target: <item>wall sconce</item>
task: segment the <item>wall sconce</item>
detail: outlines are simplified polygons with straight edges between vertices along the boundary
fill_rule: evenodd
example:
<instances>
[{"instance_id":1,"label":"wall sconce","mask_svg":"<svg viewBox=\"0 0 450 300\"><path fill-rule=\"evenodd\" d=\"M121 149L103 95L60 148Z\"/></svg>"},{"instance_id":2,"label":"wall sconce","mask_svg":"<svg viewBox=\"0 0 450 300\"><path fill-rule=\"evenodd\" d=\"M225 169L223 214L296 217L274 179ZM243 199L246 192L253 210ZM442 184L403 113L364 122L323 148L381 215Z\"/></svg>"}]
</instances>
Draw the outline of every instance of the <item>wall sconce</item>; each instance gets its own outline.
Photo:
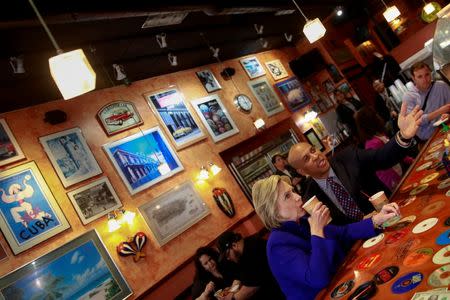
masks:
<instances>
[{"instance_id":1,"label":"wall sconce","mask_svg":"<svg viewBox=\"0 0 450 300\"><path fill-rule=\"evenodd\" d=\"M388 7L384 0L381 0L382 4L383 3L386 8L386 9L383 13L384 18L385 18L388 23L392 22L393 20L400 16L400 12L396 6L395 5Z\"/></svg>"},{"instance_id":2,"label":"wall sconce","mask_svg":"<svg viewBox=\"0 0 450 300\"><path fill-rule=\"evenodd\" d=\"M221 168L215 164L211 162L209 162L209 168L210 170L213 175L214 176L221 172L222 168Z\"/></svg>"},{"instance_id":3,"label":"wall sconce","mask_svg":"<svg viewBox=\"0 0 450 300\"><path fill-rule=\"evenodd\" d=\"M199 173L197 177L197 179L201 181L205 181L205 180L209 179L209 173L204 166L202 166Z\"/></svg>"},{"instance_id":4,"label":"wall sconce","mask_svg":"<svg viewBox=\"0 0 450 300\"><path fill-rule=\"evenodd\" d=\"M171 66L177 66L178 64L177 60L177 56L174 55L170 53L168 53L168 59Z\"/></svg>"},{"instance_id":5,"label":"wall sconce","mask_svg":"<svg viewBox=\"0 0 450 300\"><path fill-rule=\"evenodd\" d=\"M318 113L313 110L311 111L310 111L306 113L304 118L304 122L307 123L313 120L317 117Z\"/></svg>"},{"instance_id":6,"label":"wall sconce","mask_svg":"<svg viewBox=\"0 0 450 300\"><path fill-rule=\"evenodd\" d=\"M209 170L204 166L203 165L200 169L200 171L197 177L197 180L202 181L208 180L210 177L210 171L213 177L214 176L221 172L222 168L221 168L212 162L209 162L208 164Z\"/></svg>"},{"instance_id":7,"label":"wall sconce","mask_svg":"<svg viewBox=\"0 0 450 300\"><path fill-rule=\"evenodd\" d=\"M265 123L263 119L261 118L258 119L254 121L254 125L257 130L261 130L265 129Z\"/></svg>"},{"instance_id":8,"label":"wall sconce","mask_svg":"<svg viewBox=\"0 0 450 300\"><path fill-rule=\"evenodd\" d=\"M108 226L109 232L113 232L119 229L123 223L128 223L126 224L132 225L133 221L135 217L136 213L122 209L117 209L112 212L108 213Z\"/></svg>"},{"instance_id":9,"label":"wall sconce","mask_svg":"<svg viewBox=\"0 0 450 300\"><path fill-rule=\"evenodd\" d=\"M10 64L13 70L13 73L16 74L23 74L25 73L24 64L24 60L23 55L19 55L21 56L14 57L10 57Z\"/></svg>"}]
</instances>

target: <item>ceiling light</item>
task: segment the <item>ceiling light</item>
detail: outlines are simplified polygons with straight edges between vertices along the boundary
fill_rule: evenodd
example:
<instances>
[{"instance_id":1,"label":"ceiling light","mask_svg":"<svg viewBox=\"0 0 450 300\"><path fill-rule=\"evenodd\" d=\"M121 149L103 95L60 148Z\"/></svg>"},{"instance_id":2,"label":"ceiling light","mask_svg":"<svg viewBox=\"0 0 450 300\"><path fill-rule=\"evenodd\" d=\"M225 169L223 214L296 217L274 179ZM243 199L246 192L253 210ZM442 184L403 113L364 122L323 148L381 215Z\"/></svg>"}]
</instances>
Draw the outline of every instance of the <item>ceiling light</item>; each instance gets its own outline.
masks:
<instances>
[{"instance_id":1,"label":"ceiling light","mask_svg":"<svg viewBox=\"0 0 450 300\"><path fill-rule=\"evenodd\" d=\"M383 13L384 18L385 18L388 23L393 21L394 20L398 17L399 17L401 13L395 5L388 7L384 0L381 0L381 2L385 5L386 9Z\"/></svg>"},{"instance_id":2,"label":"ceiling light","mask_svg":"<svg viewBox=\"0 0 450 300\"><path fill-rule=\"evenodd\" d=\"M431 3L426 4L423 9L426 14L430 14L434 12L435 10L435 9L434 5L430 2Z\"/></svg>"},{"instance_id":3,"label":"ceiling light","mask_svg":"<svg viewBox=\"0 0 450 300\"><path fill-rule=\"evenodd\" d=\"M339 5L336 9L336 15L339 17L343 15L343 8L340 6Z\"/></svg>"},{"instance_id":4,"label":"ceiling light","mask_svg":"<svg viewBox=\"0 0 450 300\"><path fill-rule=\"evenodd\" d=\"M177 56L174 55L170 53L168 53L168 59L171 66L177 66L178 64L177 60Z\"/></svg>"},{"instance_id":5,"label":"ceiling light","mask_svg":"<svg viewBox=\"0 0 450 300\"><path fill-rule=\"evenodd\" d=\"M318 18L316 18L313 20L309 20L302 11L298 5L295 1L296 0L292 0L292 1L305 19L306 20L306 24L304 26L303 31L305 35L310 43L313 43L318 40L325 35L326 29Z\"/></svg>"}]
</instances>

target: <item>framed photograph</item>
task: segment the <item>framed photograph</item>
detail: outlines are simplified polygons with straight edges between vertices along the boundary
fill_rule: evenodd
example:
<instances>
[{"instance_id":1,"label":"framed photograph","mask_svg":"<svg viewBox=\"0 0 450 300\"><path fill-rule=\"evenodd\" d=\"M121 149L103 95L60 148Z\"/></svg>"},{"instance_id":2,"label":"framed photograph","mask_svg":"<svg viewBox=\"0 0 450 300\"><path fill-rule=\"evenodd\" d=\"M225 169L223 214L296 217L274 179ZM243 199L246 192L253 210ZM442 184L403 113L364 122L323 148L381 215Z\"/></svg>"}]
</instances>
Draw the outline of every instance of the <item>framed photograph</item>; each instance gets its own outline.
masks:
<instances>
[{"instance_id":1,"label":"framed photograph","mask_svg":"<svg viewBox=\"0 0 450 300\"><path fill-rule=\"evenodd\" d=\"M271 61L265 63L266 66L270 73L274 79L274 80L278 80L284 78L288 76L288 74L286 70L279 59Z\"/></svg>"},{"instance_id":2,"label":"framed photograph","mask_svg":"<svg viewBox=\"0 0 450 300\"><path fill-rule=\"evenodd\" d=\"M266 73L263 67L255 56L251 57L249 57L241 59L240 62L244 69L247 73L251 80L252 79L266 74Z\"/></svg>"},{"instance_id":3,"label":"framed photograph","mask_svg":"<svg viewBox=\"0 0 450 300\"><path fill-rule=\"evenodd\" d=\"M0 205L0 228L15 255L32 247L69 228L70 226L34 161L8 169L0 173L0 194L1 198Z\"/></svg>"},{"instance_id":4,"label":"framed photograph","mask_svg":"<svg viewBox=\"0 0 450 300\"><path fill-rule=\"evenodd\" d=\"M121 202L110 182L107 177L103 177L89 184L72 191L67 194L80 218L83 224L85 225L97 219L122 206Z\"/></svg>"},{"instance_id":5,"label":"framed photograph","mask_svg":"<svg viewBox=\"0 0 450 300\"><path fill-rule=\"evenodd\" d=\"M292 77L288 79L278 83L276 85L285 100L289 108L293 113L311 102L311 97L309 94L296 77Z\"/></svg>"},{"instance_id":6,"label":"framed photograph","mask_svg":"<svg viewBox=\"0 0 450 300\"><path fill-rule=\"evenodd\" d=\"M186 105L182 94L174 87L169 89L151 93L145 93L144 95L150 107L177 150L184 148L202 139L206 138L206 136L189 110Z\"/></svg>"},{"instance_id":7,"label":"framed photograph","mask_svg":"<svg viewBox=\"0 0 450 300\"><path fill-rule=\"evenodd\" d=\"M334 105L334 104L330 97L324 93L320 93L319 95L319 99L321 99L325 104L327 110L333 107Z\"/></svg>"},{"instance_id":8,"label":"framed photograph","mask_svg":"<svg viewBox=\"0 0 450 300\"><path fill-rule=\"evenodd\" d=\"M334 83L337 83L343 79L343 78L336 66L332 64L330 64L327 66L327 70L332 79Z\"/></svg>"},{"instance_id":9,"label":"framed photograph","mask_svg":"<svg viewBox=\"0 0 450 300\"><path fill-rule=\"evenodd\" d=\"M132 102L124 101L116 101L108 104L101 108L97 114L97 117L107 135L110 136L124 131L131 128L136 127L144 123L143 122L142 119Z\"/></svg>"},{"instance_id":10,"label":"framed photograph","mask_svg":"<svg viewBox=\"0 0 450 300\"><path fill-rule=\"evenodd\" d=\"M139 207L139 210L153 234L159 245L162 246L198 222L210 213L209 208L196 191L192 182L188 181L180 185L161 195L147 203Z\"/></svg>"},{"instance_id":11,"label":"framed photograph","mask_svg":"<svg viewBox=\"0 0 450 300\"><path fill-rule=\"evenodd\" d=\"M128 298L132 293L130 287L109 255L96 230L91 230L50 252L0 278L0 299L101 299L116 300Z\"/></svg>"},{"instance_id":12,"label":"framed photograph","mask_svg":"<svg viewBox=\"0 0 450 300\"><path fill-rule=\"evenodd\" d=\"M191 103L211 136L214 142L217 142L238 133L239 131L236 125L227 111L217 94L214 94L209 96L198 99L191 101Z\"/></svg>"},{"instance_id":13,"label":"framed photograph","mask_svg":"<svg viewBox=\"0 0 450 300\"><path fill-rule=\"evenodd\" d=\"M325 91L329 94L333 93L335 88L333 82L329 79L328 79L323 82L322 81L322 85Z\"/></svg>"},{"instance_id":14,"label":"framed photograph","mask_svg":"<svg viewBox=\"0 0 450 300\"><path fill-rule=\"evenodd\" d=\"M199 79L208 93L210 93L221 89L221 87L219 83L212 72L208 69L207 69L200 71L196 72L196 74Z\"/></svg>"},{"instance_id":15,"label":"framed photograph","mask_svg":"<svg viewBox=\"0 0 450 300\"><path fill-rule=\"evenodd\" d=\"M130 193L133 195L161 181L170 177L184 169L181 163L164 136L159 127L155 127L102 146L104 149Z\"/></svg>"},{"instance_id":16,"label":"framed photograph","mask_svg":"<svg viewBox=\"0 0 450 300\"><path fill-rule=\"evenodd\" d=\"M305 132L304 135L307 138L308 142L318 150L322 152L324 149L325 151L325 147L321 141L319 137L316 133L313 128L311 128Z\"/></svg>"},{"instance_id":17,"label":"framed photograph","mask_svg":"<svg viewBox=\"0 0 450 300\"><path fill-rule=\"evenodd\" d=\"M38 138L40 141L64 187L67 187L97 175L103 173L87 144L83 136L80 128L74 128Z\"/></svg>"},{"instance_id":18,"label":"framed photograph","mask_svg":"<svg viewBox=\"0 0 450 300\"><path fill-rule=\"evenodd\" d=\"M269 83L266 78L263 78L254 80L248 82L248 85L256 98L263 108L265 112L269 117L280 112L284 111L284 107L277 95Z\"/></svg>"},{"instance_id":19,"label":"framed photograph","mask_svg":"<svg viewBox=\"0 0 450 300\"><path fill-rule=\"evenodd\" d=\"M25 158L25 157L20 147L10 129L6 122L6 120L2 118L0 121L0 166L1 166L20 160Z\"/></svg>"}]
</instances>

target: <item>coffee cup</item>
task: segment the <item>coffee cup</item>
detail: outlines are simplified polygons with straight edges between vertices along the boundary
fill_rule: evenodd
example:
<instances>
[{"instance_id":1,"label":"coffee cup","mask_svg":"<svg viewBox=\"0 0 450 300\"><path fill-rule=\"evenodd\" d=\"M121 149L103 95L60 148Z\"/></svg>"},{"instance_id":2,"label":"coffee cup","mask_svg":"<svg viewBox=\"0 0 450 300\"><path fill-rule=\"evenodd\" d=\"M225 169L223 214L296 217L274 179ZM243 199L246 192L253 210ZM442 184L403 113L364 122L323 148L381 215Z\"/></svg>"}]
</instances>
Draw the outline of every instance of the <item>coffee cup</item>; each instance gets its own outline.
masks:
<instances>
[{"instance_id":1,"label":"coffee cup","mask_svg":"<svg viewBox=\"0 0 450 300\"><path fill-rule=\"evenodd\" d=\"M383 206L389 203L389 201L384 192L385 191L381 191L373 195L369 198L369 200L376 210L376 211L380 212Z\"/></svg>"},{"instance_id":2,"label":"coffee cup","mask_svg":"<svg viewBox=\"0 0 450 300\"><path fill-rule=\"evenodd\" d=\"M312 196L311 198L302 205L302 208L310 215L312 215L313 210L316 205L321 202L316 196ZM328 222L329 223L332 221L331 216L330 219Z\"/></svg>"}]
</instances>

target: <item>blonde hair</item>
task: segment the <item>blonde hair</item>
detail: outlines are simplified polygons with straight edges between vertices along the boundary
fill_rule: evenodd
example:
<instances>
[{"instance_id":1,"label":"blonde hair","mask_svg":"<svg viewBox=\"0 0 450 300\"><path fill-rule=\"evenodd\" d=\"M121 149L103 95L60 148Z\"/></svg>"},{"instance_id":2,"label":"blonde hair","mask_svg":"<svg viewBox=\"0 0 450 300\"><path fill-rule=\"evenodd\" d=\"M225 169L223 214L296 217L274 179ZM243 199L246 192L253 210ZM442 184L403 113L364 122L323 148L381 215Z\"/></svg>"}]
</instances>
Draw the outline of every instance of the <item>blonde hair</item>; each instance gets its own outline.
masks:
<instances>
[{"instance_id":1,"label":"blonde hair","mask_svg":"<svg viewBox=\"0 0 450 300\"><path fill-rule=\"evenodd\" d=\"M283 176L273 175L269 177L258 181L254 185L252 189L252 197L255 210L262 222L266 228L271 229L276 228L280 226L277 204L278 192L278 184L281 179L291 185L291 179L287 176Z\"/></svg>"}]
</instances>

